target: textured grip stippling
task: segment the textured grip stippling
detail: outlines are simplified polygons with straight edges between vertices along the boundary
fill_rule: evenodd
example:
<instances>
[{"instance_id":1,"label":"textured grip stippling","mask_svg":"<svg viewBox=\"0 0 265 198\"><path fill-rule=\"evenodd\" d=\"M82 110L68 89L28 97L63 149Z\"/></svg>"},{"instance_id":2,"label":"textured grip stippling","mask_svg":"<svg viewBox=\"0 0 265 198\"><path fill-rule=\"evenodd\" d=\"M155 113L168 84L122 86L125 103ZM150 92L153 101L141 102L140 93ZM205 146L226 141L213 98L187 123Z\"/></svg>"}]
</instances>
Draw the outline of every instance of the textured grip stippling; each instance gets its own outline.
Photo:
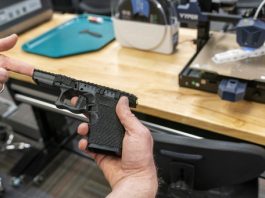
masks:
<instances>
[{"instance_id":1,"label":"textured grip stippling","mask_svg":"<svg viewBox=\"0 0 265 198\"><path fill-rule=\"evenodd\" d=\"M97 96L98 114L98 118L96 122L90 126L90 130L88 138L89 145L88 150L98 153L116 155L120 156L122 149L122 143L124 135L125 130L116 114L116 109L117 101L109 97Z\"/></svg>"}]
</instances>

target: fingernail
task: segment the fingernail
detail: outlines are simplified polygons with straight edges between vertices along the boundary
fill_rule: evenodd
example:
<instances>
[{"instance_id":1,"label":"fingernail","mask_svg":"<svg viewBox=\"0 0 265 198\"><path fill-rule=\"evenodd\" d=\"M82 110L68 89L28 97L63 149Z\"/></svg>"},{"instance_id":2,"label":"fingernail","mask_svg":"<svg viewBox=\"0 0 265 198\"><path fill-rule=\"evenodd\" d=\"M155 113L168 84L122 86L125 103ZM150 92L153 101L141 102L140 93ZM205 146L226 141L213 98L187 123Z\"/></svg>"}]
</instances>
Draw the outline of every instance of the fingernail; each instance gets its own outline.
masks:
<instances>
[{"instance_id":1,"label":"fingernail","mask_svg":"<svg viewBox=\"0 0 265 198\"><path fill-rule=\"evenodd\" d=\"M11 35L9 36L11 37L18 37L17 34L13 34Z\"/></svg>"},{"instance_id":2,"label":"fingernail","mask_svg":"<svg viewBox=\"0 0 265 198\"><path fill-rule=\"evenodd\" d=\"M87 140L83 139L82 139L79 141L79 149L85 151L87 147L87 143L88 145Z\"/></svg>"},{"instance_id":3,"label":"fingernail","mask_svg":"<svg viewBox=\"0 0 265 198\"><path fill-rule=\"evenodd\" d=\"M125 105L129 106L129 101L127 97L123 96L122 99L123 97L123 101Z\"/></svg>"}]
</instances>

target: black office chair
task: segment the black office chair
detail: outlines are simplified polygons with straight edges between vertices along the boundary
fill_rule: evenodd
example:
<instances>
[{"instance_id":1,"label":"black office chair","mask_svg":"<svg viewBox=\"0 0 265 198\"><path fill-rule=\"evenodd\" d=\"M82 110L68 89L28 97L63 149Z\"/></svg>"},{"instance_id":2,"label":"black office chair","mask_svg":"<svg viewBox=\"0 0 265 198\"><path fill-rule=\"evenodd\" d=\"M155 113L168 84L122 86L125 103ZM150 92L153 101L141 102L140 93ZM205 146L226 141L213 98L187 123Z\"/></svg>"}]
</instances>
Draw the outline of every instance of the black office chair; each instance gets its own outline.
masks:
<instances>
[{"instance_id":1,"label":"black office chair","mask_svg":"<svg viewBox=\"0 0 265 198\"><path fill-rule=\"evenodd\" d=\"M258 177L265 169L265 149L254 145L243 143L236 143L221 141L202 139L196 139L174 135L153 133L154 141L155 139L154 153L160 180L160 187L158 195L159 198L173 197L184 198L209 198L213 197L224 198L258 198Z\"/></svg>"}]
</instances>

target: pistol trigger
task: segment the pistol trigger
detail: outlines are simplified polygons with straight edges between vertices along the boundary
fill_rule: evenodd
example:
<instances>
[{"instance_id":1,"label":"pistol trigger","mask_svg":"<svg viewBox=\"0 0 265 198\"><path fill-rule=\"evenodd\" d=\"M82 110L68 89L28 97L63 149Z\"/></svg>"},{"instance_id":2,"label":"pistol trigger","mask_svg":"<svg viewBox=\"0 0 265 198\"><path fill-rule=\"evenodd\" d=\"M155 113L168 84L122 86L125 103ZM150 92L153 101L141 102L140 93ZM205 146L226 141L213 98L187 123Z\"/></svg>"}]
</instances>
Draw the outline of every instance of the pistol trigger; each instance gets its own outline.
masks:
<instances>
[{"instance_id":1,"label":"pistol trigger","mask_svg":"<svg viewBox=\"0 0 265 198\"><path fill-rule=\"evenodd\" d=\"M86 109L86 105L87 101L86 97L85 97L81 95L78 97L78 98L77 102L75 106L77 109Z\"/></svg>"}]
</instances>

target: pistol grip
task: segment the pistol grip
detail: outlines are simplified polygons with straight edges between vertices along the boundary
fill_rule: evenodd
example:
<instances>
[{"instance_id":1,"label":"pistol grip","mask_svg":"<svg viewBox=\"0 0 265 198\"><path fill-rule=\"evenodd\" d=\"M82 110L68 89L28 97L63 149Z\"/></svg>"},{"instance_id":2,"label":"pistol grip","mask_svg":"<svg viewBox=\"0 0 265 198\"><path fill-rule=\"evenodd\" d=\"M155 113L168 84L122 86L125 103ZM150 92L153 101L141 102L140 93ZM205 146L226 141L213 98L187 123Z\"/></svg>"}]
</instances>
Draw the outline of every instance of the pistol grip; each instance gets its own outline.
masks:
<instances>
[{"instance_id":1,"label":"pistol grip","mask_svg":"<svg viewBox=\"0 0 265 198\"><path fill-rule=\"evenodd\" d=\"M87 148L90 151L97 153L112 155L121 156L122 150L122 144L125 130L116 114L116 109L117 101L112 98L103 96L97 96L97 121L93 121L93 124L90 125L90 131L88 136L88 140L89 144Z\"/></svg>"}]
</instances>

